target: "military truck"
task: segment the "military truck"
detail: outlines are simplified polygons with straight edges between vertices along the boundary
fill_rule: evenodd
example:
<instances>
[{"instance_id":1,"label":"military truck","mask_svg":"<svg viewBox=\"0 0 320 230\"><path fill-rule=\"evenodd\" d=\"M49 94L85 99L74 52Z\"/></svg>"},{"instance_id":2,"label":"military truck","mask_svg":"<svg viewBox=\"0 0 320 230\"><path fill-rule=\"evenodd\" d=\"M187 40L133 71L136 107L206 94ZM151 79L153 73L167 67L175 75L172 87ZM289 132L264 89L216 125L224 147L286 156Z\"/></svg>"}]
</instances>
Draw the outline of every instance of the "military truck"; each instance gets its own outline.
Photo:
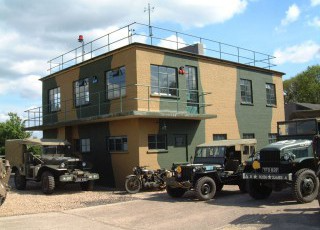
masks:
<instances>
[{"instance_id":1,"label":"military truck","mask_svg":"<svg viewBox=\"0 0 320 230\"><path fill-rule=\"evenodd\" d=\"M320 143L319 138L319 119L300 119L292 121L278 122L278 137L279 141L271 144L261 149L259 153L252 157L247 163L242 178L248 180L248 188L250 196L256 199L263 199L268 198L273 191L280 191L285 188L291 187L292 192L294 199L301 203L306 203L311 202L317 197L319 189L319 179L316 174L318 170L319 166Z\"/></svg>"},{"instance_id":2,"label":"military truck","mask_svg":"<svg viewBox=\"0 0 320 230\"><path fill-rule=\"evenodd\" d=\"M202 144L196 147L193 163L174 163L172 169L172 176L166 179L166 190L169 196L174 197L181 197L187 190L194 190L198 199L201 200L208 200L213 198L217 191L221 191L224 185L237 185L242 192L246 192L246 186L241 176L244 168L244 163L255 150L255 148L257 141L254 139L239 139L237 140L220 140Z\"/></svg>"},{"instance_id":3,"label":"military truck","mask_svg":"<svg viewBox=\"0 0 320 230\"><path fill-rule=\"evenodd\" d=\"M62 185L66 183L80 183L82 190L92 190L94 181L99 179L99 174L90 172L91 168L87 163L72 155L71 150L71 146L69 142L63 140L51 139L16 139L12 140L6 140L5 149L6 158L10 161L14 175L14 181L15 187L19 190L25 190L27 181L32 181L41 182L41 186L43 194L52 194L57 185ZM40 146L41 151L40 155L36 155L32 150L31 146Z\"/></svg>"},{"instance_id":4,"label":"military truck","mask_svg":"<svg viewBox=\"0 0 320 230\"><path fill-rule=\"evenodd\" d=\"M11 170L10 166L9 161L2 158L0 158L0 207L4 202L5 201L7 194L8 189L9 191L9 187L8 182L11 174Z\"/></svg>"}]
</instances>

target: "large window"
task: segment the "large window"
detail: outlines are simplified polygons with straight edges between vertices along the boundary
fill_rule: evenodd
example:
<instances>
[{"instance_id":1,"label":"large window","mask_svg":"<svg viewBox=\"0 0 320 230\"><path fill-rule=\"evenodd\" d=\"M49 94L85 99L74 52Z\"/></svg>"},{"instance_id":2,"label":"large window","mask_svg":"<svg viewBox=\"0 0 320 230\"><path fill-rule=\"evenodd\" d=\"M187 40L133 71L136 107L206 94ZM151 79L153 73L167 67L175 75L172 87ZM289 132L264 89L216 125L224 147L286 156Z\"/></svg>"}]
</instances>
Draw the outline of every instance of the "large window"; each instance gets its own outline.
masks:
<instances>
[{"instance_id":1,"label":"large window","mask_svg":"<svg viewBox=\"0 0 320 230\"><path fill-rule=\"evenodd\" d=\"M112 70L106 72L106 90L107 96L106 94L107 99L112 99L122 97L126 95L126 74L125 67L122 67Z\"/></svg>"},{"instance_id":2,"label":"large window","mask_svg":"<svg viewBox=\"0 0 320 230\"><path fill-rule=\"evenodd\" d=\"M59 87L49 90L49 111L51 112L55 112L60 110L61 106L61 102L60 99L61 101L60 92L60 87Z\"/></svg>"},{"instance_id":3,"label":"large window","mask_svg":"<svg viewBox=\"0 0 320 230\"><path fill-rule=\"evenodd\" d=\"M241 103L246 104L251 104L253 103L252 92L252 84L251 80L241 79L240 78L240 83L241 99Z\"/></svg>"},{"instance_id":4,"label":"large window","mask_svg":"<svg viewBox=\"0 0 320 230\"><path fill-rule=\"evenodd\" d=\"M128 151L128 143L127 136L112 136L114 137L109 137L107 138L108 150L111 152L117 152Z\"/></svg>"},{"instance_id":5,"label":"large window","mask_svg":"<svg viewBox=\"0 0 320 230\"><path fill-rule=\"evenodd\" d=\"M90 79L86 78L74 82L74 91L75 105L78 106L85 105L89 103L89 80Z\"/></svg>"},{"instance_id":6,"label":"large window","mask_svg":"<svg viewBox=\"0 0 320 230\"><path fill-rule=\"evenodd\" d=\"M154 135L148 135L148 148L151 149L167 149L167 138L165 134L156 134Z\"/></svg>"},{"instance_id":7,"label":"large window","mask_svg":"<svg viewBox=\"0 0 320 230\"><path fill-rule=\"evenodd\" d=\"M175 68L166 67L162 66L151 65L151 94L161 95L168 96L177 96L177 72Z\"/></svg>"},{"instance_id":8,"label":"large window","mask_svg":"<svg viewBox=\"0 0 320 230\"><path fill-rule=\"evenodd\" d=\"M266 83L266 95L267 105L276 106L276 97L275 86L274 84Z\"/></svg>"}]
</instances>

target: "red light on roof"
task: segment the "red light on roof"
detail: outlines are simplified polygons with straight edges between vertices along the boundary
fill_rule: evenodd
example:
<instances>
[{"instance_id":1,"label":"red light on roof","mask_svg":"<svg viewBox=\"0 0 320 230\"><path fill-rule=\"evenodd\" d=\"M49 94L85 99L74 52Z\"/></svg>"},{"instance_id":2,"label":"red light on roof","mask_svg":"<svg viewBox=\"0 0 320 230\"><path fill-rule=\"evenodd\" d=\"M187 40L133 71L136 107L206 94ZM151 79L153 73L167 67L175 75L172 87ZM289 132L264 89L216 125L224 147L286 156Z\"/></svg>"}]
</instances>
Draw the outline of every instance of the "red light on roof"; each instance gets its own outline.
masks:
<instances>
[{"instance_id":1,"label":"red light on roof","mask_svg":"<svg viewBox=\"0 0 320 230\"><path fill-rule=\"evenodd\" d=\"M79 35L78 41L81 42L83 42L83 35Z\"/></svg>"}]
</instances>

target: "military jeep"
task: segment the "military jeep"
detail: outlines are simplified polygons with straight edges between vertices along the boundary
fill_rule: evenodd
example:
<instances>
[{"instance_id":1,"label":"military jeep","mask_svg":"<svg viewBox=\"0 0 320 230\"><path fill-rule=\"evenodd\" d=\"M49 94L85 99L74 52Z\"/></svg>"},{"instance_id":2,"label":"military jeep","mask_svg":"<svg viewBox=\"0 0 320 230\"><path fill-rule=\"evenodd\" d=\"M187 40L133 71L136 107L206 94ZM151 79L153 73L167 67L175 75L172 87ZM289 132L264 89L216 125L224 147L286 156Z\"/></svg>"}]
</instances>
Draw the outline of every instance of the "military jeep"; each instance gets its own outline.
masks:
<instances>
[{"instance_id":1,"label":"military jeep","mask_svg":"<svg viewBox=\"0 0 320 230\"><path fill-rule=\"evenodd\" d=\"M26 188L26 181L32 181L41 182L42 192L46 194L52 194L56 186L68 183L80 183L82 190L92 190L94 181L95 180L99 179L99 174L89 172L90 168L88 164L71 154L71 145L67 141L52 139L17 139L13 140L7 140L5 144L5 151L6 157L10 162L14 176L14 180L15 186L18 190L22 190ZM37 155L29 149L33 146L40 146L41 150L41 154Z\"/></svg>"},{"instance_id":2,"label":"military jeep","mask_svg":"<svg viewBox=\"0 0 320 230\"><path fill-rule=\"evenodd\" d=\"M198 199L201 200L208 200L213 198L217 191L221 191L224 185L238 185L240 190L245 193L246 189L246 186L241 176L244 168L243 164L255 150L256 143L256 139L241 139L237 140L221 140L203 144L197 146L195 152L193 163L174 163L172 167L172 176L166 179L166 189L169 196L174 197L182 197L187 190L194 190Z\"/></svg>"},{"instance_id":3,"label":"military jeep","mask_svg":"<svg viewBox=\"0 0 320 230\"><path fill-rule=\"evenodd\" d=\"M248 180L248 188L250 196L256 199L263 199L268 198L273 191L280 191L285 188L291 187L292 192L294 199L301 203L306 203L311 202L317 197L319 188L319 179L316 174L318 168L320 148L319 135L317 135L319 125L317 119L306 119L284 122L278 122L278 138L280 141L268 145L260 150L260 152L247 161L243 175L243 179Z\"/></svg>"}]
</instances>

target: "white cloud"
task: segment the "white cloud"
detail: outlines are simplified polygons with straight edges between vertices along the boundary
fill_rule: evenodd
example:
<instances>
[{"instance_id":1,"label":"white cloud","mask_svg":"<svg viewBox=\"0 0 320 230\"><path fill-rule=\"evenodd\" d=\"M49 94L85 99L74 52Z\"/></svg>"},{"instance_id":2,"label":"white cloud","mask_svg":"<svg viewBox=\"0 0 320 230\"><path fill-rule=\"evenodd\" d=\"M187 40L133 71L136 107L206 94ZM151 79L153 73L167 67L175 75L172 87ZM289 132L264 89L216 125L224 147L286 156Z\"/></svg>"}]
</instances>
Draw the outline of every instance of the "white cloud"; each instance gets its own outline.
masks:
<instances>
[{"instance_id":1,"label":"white cloud","mask_svg":"<svg viewBox=\"0 0 320 230\"><path fill-rule=\"evenodd\" d=\"M27 98L34 99L41 98L42 92L42 88L41 83L39 80L40 76L34 75L28 75L26 76L25 76L20 79L0 79L0 95L7 95L5 94L11 95L9 94L14 95L19 94L23 99Z\"/></svg>"},{"instance_id":2,"label":"white cloud","mask_svg":"<svg viewBox=\"0 0 320 230\"><path fill-rule=\"evenodd\" d=\"M280 64L289 63L305 63L310 61L315 58L320 58L320 44L318 44L313 41L306 41L306 42L296 45L282 49L278 49L274 52L273 56L277 57L276 58L274 62L278 65Z\"/></svg>"},{"instance_id":3,"label":"white cloud","mask_svg":"<svg viewBox=\"0 0 320 230\"><path fill-rule=\"evenodd\" d=\"M308 22L309 25L312 26L319 28L320 28L320 18L316 17L314 17L313 20Z\"/></svg>"},{"instance_id":4,"label":"white cloud","mask_svg":"<svg viewBox=\"0 0 320 230\"><path fill-rule=\"evenodd\" d=\"M320 5L320 0L311 0L311 6L315 6Z\"/></svg>"},{"instance_id":5,"label":"white cloud","mask_svg":"<svg viewBox=\"0 0 320 230\"><path fill-rule=\"evenodd\" d=\"M158 43L158 46L171 49L177 49L177 37L174 35L172 35L170 36L166 38L165 38ZM183 45L187 43L182 39L183 38L178 37L178 46L179 44L178 48L182 48L186 46L187 45Z\"/></svg>"},{"instance_id":6,"label":"white cloud","mask_svg":"<svg viewBox=\"0 0 320 230\"><path fill-rule=\"evenodd\" d=\"M294 4L289 7L289 8L286 12L286 16L283 20L282 18L281 25L284 26L285 26L295 21L299 18L300 14L300 10L298 6L295 4Z\"/></svg>"}]
</instances>

